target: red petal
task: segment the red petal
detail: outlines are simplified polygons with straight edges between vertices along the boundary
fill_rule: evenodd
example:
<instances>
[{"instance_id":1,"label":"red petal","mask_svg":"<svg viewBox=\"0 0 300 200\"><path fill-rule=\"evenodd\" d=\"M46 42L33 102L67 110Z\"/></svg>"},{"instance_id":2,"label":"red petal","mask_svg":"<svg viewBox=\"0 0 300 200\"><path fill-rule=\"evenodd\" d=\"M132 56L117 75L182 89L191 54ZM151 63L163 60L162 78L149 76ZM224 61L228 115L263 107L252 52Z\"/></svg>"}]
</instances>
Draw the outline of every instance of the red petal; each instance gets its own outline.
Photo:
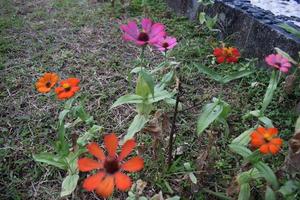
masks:
<instances>
[{"instance_id":1,"label":"red petal","mask_svg":"<svg viewBox=\"0 0 300 200\"><path fill-rule=\"evenodd\" d=\"M93 142L89 144L88 144L87 148L90 153L97 158L102 161L106 160L105 159L105 155L104 153L97 143Z\"/></svg>"},{"instance_id":2,"label":"red petal","mask_svg":"<svg viewBox=\"0 0 300 200\"><path fill-rule=\"evenodd\" d=\"M280 148L280 147L271 143L269 145L269 150L273 155L279 152Z\"/></svg>"},{"instance_id":3,"label":"red petal","mask_svg":"<svg viewBox=\"0 0 300 200\"><path fill-rule=\"evenodd\" d=\"M114 157L116 154L116 152L118 144L118 139L114 133L113 133L106 135L104 138L104 143L106 148L108 152L108 155L112 157Z\"/></svg>"},{"instance_id":4,"label":"red petal","mask_svg":"<svg viewBox=\"0 0 300 200\"><path fill-rule=\"evenodd\" d=\"M122 191L126 191L129 190L132 184L131 180L128 176L123 173L119 172L118 172L114 175L115 177L115 183L117 188Z\"/></svg>"},{"instance_id":5,"label":"red petal","mask_svg":"<svg viewBox=\"0 0 300 200\"><path fill-rule=\"evenodd\" d=\"M130 172L134 172L139 171L142 169L143 169L144 165L144 160L140 157L136 156L138 157L134 157L123 164L121 168L126 171Z\"/></svg>"},{"instance_id":6,"label":"red petal","mask_svg":"<svg viewBox=\"0 0 300 200\"><path fill-rule=\"evenodd\" d=\"M112 195L114 188L114 176L107 175L102 181L96 188L96 193L105 198L107 198Z\"/></svg>"},{"instance_id":7,"label":"red petal","mask_svg":"<svg viewBox=\"0 0 300 200\"><path fill-rule=\"evenodd\" d=\"M102 180L105 175L105 173L103 172L99 172L99 173L92 175L86 178L83 183L83 188L88 191L92 191L101 184Z\"/></svg>"},{"instance_id":8,"label":"red petal","mask_svg":"<svg viewBox=\"0 0 300 200\"><path fill-rule=\"evenodd\" d=\"M72 87L73 85L73 87L78 85L80 81L79 79L75 78L69 78L66 80Z\"/></svg>"},{"instance_id":9,"label":"red petal","mask_svg":"<svg viewBox=\"0 0 300 200\"><path fill-rule=\"evenodd\" d=\"M260 126L256 129L260 134L265 135L263 134L267 131L264 127Z\"/></svg>"},{"instance_id":10,"label":"red petal","mask_svg":"<svg viewBox=\"0 0 300 200\"><path fill-rule=\"evenodd\" d=\"M79 170L83 172L90 171L95 169L99 169L103 168L103 164L92 159L88 158L82 158L78 160L78 166Z\"/></svg>"},{"instance_id":11,"label":"red petal","mask_svg":"<svg viewBox=\"0 0 300 200\"><path fill-rule=\"evenodd\" d=\"M268 154L269 152L269 145L267 144L262 145L259 149L260 151L260 152L264 154Z\"/></svg>"},{"instance_id":12,"label":"red petal","mask_svg":"<svg viewBox=\"0 0 300 200\"><path fill-rule=\"evenodd\" d=\"M277 135L278 133L278 129L276 128L268 128L267 132L268 131L271 135Z\"/></svg>"},{"instance_id":13,"label":"red petal","mask_svg":"<svg viewBox=\"0 0 300 200\"><path fill-rule=\"evenodd\" d=\"M281 146L283 142L284 141L280 138L274 138L269 142L275 145Z\"/></svg>"},{"instance_id":14,"label":"red petal","mask_svg":"<svg viewBox=\"0 0 300 200\"><path fill-rule=\"evenodd\" d=\"M123 146L122 145L122 149L118 159L120 160L118 161L121 161L128 156L135 147L136 146L136 142L132 139L131 140L127 140Z\"/></svg>"},{"instance_id":15,"label":"red petal","mask_svg":"<svg viewBox=\"0 0 300 200\"><path fill-rule=\"evenodd\" d=\"M265 141L262 135L256 131L254 131L253 133L252 131L251 138L251 144L253 147L257 147L257 148L264 144L265 142Z\"/></svg>"}]
</instances>

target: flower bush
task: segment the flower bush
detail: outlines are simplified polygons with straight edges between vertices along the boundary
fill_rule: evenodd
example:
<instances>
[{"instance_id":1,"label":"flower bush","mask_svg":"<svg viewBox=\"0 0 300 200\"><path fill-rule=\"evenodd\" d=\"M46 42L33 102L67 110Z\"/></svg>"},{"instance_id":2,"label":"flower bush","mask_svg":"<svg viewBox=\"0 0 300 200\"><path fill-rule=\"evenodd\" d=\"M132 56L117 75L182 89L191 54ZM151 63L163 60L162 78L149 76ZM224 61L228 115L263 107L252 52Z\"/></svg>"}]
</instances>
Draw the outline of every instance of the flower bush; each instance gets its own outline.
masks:
<instances>
[{"instance_id":1,"label":"flower bush","mask_svg":"<svg viewBox=\"0 0 300 200\"><path fill-rule=\"evenodd\" d=\"M130 177L124 172L139 172L147 166L141 156L128 157L143 139L138 137L144 132L155 133L153 137L149 136L155 142L167 122L158 117L156 113L173 114L172 122L169 136L164 138L169 142L168 148L157 148L162 151L163 160L168 160L164 173L175 169L177 161L173 163L176 153L173 147L176 128L177 114L182 110L181 93L181 83L186 78L181 76L180 69L177 62L171 61L169 54L174 48L180 46L180 42L174 37L168 35L166 31L167 24L157 23L148 18L142 18L140 28L134 20L120 26L124 41L133 43L139 47L141 54L136 60L136 64L131 71L127 81L136 85L134 91L117 98L111 107L115 109L124 104L135 104L135 115L124 134L121 138L114 133L107 134L103 136L104 151L97 141L100 137L104 128L96 123L93 117L88 114L79 100L79 83L82 84L78 78L69 78L59 81L58 75L54 73L45 73L35 84L37 91L41 93L49 93L53 88L58 100L65 100L63 110L59 113L57 131L57 141L53 144L54 153L45 152L32 155L35 161L45 163L65 171L66 176L62 182L61 198L74 193L80 179L80 172L90 172L89 176L84 179L82 185L83 189L90 192L94 192L102 198L113 198L115 188L122 192L128 192L133 199L138 197L131 193L136 190L135 182L136 176ZM272 163L268 160L268 156L275 156L283 150L284 139L275 127L267 109L272 101L283 76L293 70L293 65L299 66L297 62L293 60L284 52L277 49L280 53L268 55L265 59L265 63L274 68L270 73L270 80L261 103L244 115L243 121L253 118L248 129L236 137L231 134L230 125L227 121L232 113L232 108L236 105L231 105L223 99L223 86L228 83L252 75L255 70L251 67L252 61L244 65L240 65L241 54L236 47L216 47L213 51L212 65L206 66L199 64L198 70L221 85L218 98L214 97L209 103L203 105L197 121L197 133L200 138L208 129L213 127L222 130L223 147L229 149L238 155L238 161L244 165L235 177L239 193L236 198L240 200L250 199L251 193L251 186L259 186L258 182L253 183L252 180L259 179L266 182L265 193L267 198L276 196L282 188L272 168ZM163 62L151 69L144 55L148 49L161 51L164 56ZM180 168L193 184L197 185L197 178L194 174L194 170L189 161ZM218 64L229 63L234 66L237 71L222 75L216 71L215 59ZM84 133L80 133L78 137L71 142L74 129L81 131L82 127L87 127ZM168 183L164 183L168 189L172 191ZM132 80L130 76L134 76L136 81ZM120 143L121 150L117 151ZM217 193L209 192L216 195Z\"/></svg>"}]
</instances>

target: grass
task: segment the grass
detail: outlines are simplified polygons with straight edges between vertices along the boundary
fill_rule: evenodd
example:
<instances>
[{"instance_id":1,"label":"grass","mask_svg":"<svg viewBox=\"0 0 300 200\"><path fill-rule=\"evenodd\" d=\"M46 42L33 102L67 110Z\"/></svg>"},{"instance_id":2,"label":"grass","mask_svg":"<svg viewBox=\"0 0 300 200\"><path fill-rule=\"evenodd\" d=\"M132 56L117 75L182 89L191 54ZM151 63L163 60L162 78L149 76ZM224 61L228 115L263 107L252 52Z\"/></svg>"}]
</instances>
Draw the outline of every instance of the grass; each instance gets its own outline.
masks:
<instances>
[{"instance_id":1,"label":"grass","mask_svg":"<svg viewBox=\"0 0 300 200\"><path fill-rule=\"evenodd\" d=\"M141 2L136 0L124 11L113 14L109 4L95 1L79 0L34 0L21 3L14 1L1 1L0 31L1 35L0 44L1 65L0 90L1 105L0 112L1 147L0 152L0 199L59 199L62 172L51 167L32 161L32 154L43 151L51 151L51 143L56 137L56 122L62 103L55 100L53 96L38 94L34 89L34 83L41 74L47 71L58 72L62 77L75 76L81 79L81 96L86 108L99 124L105 127L105 131L123 134L132 119L132 108L128 106L117 109L109 110L112 104L118 97L133 89L128 87L127 76L133 65L133 60L140 54L139 49L127 43L122 42L119 25L133 18L139 19L142 14ZM171 55L171 59L180 63L180 72L183 79L183 95L181 99L186 109L196 104L203 103L187 111L179 112L175 144L178 154L170 170L165 169L165 157L167 141L162 140L157 159L152 159L151 139L150 135L139 135L138 139L141 143L140 149L146 162L144 172L133 176L137 179L141 178L148 183L144 195L152 196L160 191L169 196L177 194L183 199L215 199L216 197L206 191L224 192L232 183L233 178L242 168L238 156L230 152L228 147L223 147L223 142L228 143L235 137L254 124L253 120L242 121L243 114L260 106L269 78L269 71L260 68L252 75L228 84L223 87L198 72L195 65L201 64L215 68L219 73L224 74L237 70L233 65L217 66L211 63L211 53L213 48L219 45L218 40L207 29L189 21L185 18L173 15L161 1L153 1L149 8L148 16L167 25L169 33L177 37L180 42ZM222 128L212 127L200 137L196 136L195 125L202 105L221 93L223 99L232 105L233 109L229 122L231 133L229 141L221 141ZM280 136L287 140L291 137L296 116L291 114L299 96L285 96L280 87L267 111L268 115L280 130ZM183 166L184 162L190 162L198 180L197 186L191 183ZM96 199L95 195L77 189L75 199ZM163 59L158 53L147 51L146 57L153 58L152 68ZM281 166L285 156L282 152L277 158L270 158L276 170ZM126 194L116 193L114 199L125 199ZM261 87L250 87L256 81ZM172 108L168 107L168 114L172 117ZM248 62L244 59L238 67ZM262 195L257 199L263 199Z\"/></svg>"}]
</instances>

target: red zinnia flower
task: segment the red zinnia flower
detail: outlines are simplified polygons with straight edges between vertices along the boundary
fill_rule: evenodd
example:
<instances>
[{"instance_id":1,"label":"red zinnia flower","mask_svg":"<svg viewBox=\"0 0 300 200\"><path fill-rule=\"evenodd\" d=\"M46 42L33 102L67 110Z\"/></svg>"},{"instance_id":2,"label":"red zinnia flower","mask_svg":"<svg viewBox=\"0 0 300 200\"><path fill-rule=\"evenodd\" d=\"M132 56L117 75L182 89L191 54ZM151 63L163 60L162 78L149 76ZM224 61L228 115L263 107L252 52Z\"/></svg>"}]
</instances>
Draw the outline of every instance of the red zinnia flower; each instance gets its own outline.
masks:
<instances>
[{"instance_id":1,"label":"red zinnia flower","mask_svg":"<svg viewBox=\"0 0 300 200\"><path fill-rule=\"evenodd\" d=\"M240 54L237 48L231 47L224 47L222 48L215 48L213 53L216 58L218 63L225 63L223 62L230 63L236 63L240 57Z\"/></svg>"},{"instance_id":2,"label":"red zinnia flower","mask_svg":"<svg viewBox=\"0 0 300 200\"><path fill-rule=\"evenodd\" d=\"M68 99L75 95L75 94L80 88L79 89L78 85L80 81L80 80L76 78L69 78L65 80L62 80L60 83L60 87L57 87L55 90L55 91L57 95L58 99L62 100L64 99Z\"/></svg>"},{"instance_id":3,"label":"red zinnia flower","mask_svg":"<svg viewBox=\"0 0 300 200\"><path fill-rule=\"evenodd\" d=\"M123 146L119 155L117 153L118 140L115 134L114 133L104 136L104 146L106 147L108 155L106 157L103 151L98 145L97 143L90 143L87 147L88 151L94 156L98 159L97 161L89 158L82 158L78 160L78 164L79 170L84 172L93 170L98 169L99 171L95 174L90 176L84 180L83 187L86 191L91 191L95 190L97 194L105 198L106 198L112 195L115 185L120 191L125 191L130 189L132 184L131 179L122 171L132 172L136 172L140 170L144 167L144 162L142 158L138 156L132 158L127 161L123 161L131 152L136 145L135 141L133 139L127 140Z\"/></svg>"},{"instance_id":4,"label":"red zinnia flower","mask_svg":"<svg viewBox=\"0 0 300 200\"><path fill-rule=\"evenodd\" d=\"M260 152L264 154L266 154L270 153L274 155L274 154L278 153L282 145L283 141L281 138L277 137L276 137L278 133L278 129L276 128L266 128L259 126L251 135L251 145L256 148L259 148Z\"/></svg>"}]
</instances>

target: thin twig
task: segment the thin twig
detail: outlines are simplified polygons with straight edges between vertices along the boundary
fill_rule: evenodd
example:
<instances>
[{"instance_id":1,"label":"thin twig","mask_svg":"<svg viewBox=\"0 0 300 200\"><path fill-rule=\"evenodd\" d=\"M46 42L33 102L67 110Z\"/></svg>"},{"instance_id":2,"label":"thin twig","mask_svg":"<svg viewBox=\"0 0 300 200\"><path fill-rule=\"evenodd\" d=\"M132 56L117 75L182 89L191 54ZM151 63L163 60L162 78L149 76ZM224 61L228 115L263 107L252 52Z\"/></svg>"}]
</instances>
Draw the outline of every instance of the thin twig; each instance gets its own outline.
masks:
<instances>
[{"instance_id":1,"label":"thin twig","mask_svg":"<svg viewBox=\"0 0 300 200\"><path fill-rule=\"evenodd\" d=\"M175 108L173 117L171 130L170 133L169 141L168 156L168 167L170 167L172 162L173 143L173 141L176 125L175 126L176 122L176 119L178 111L179 100L181 91L181 83L179 78L178 88L178 92L177 94Z\"/></svg>"}]
</instances>

